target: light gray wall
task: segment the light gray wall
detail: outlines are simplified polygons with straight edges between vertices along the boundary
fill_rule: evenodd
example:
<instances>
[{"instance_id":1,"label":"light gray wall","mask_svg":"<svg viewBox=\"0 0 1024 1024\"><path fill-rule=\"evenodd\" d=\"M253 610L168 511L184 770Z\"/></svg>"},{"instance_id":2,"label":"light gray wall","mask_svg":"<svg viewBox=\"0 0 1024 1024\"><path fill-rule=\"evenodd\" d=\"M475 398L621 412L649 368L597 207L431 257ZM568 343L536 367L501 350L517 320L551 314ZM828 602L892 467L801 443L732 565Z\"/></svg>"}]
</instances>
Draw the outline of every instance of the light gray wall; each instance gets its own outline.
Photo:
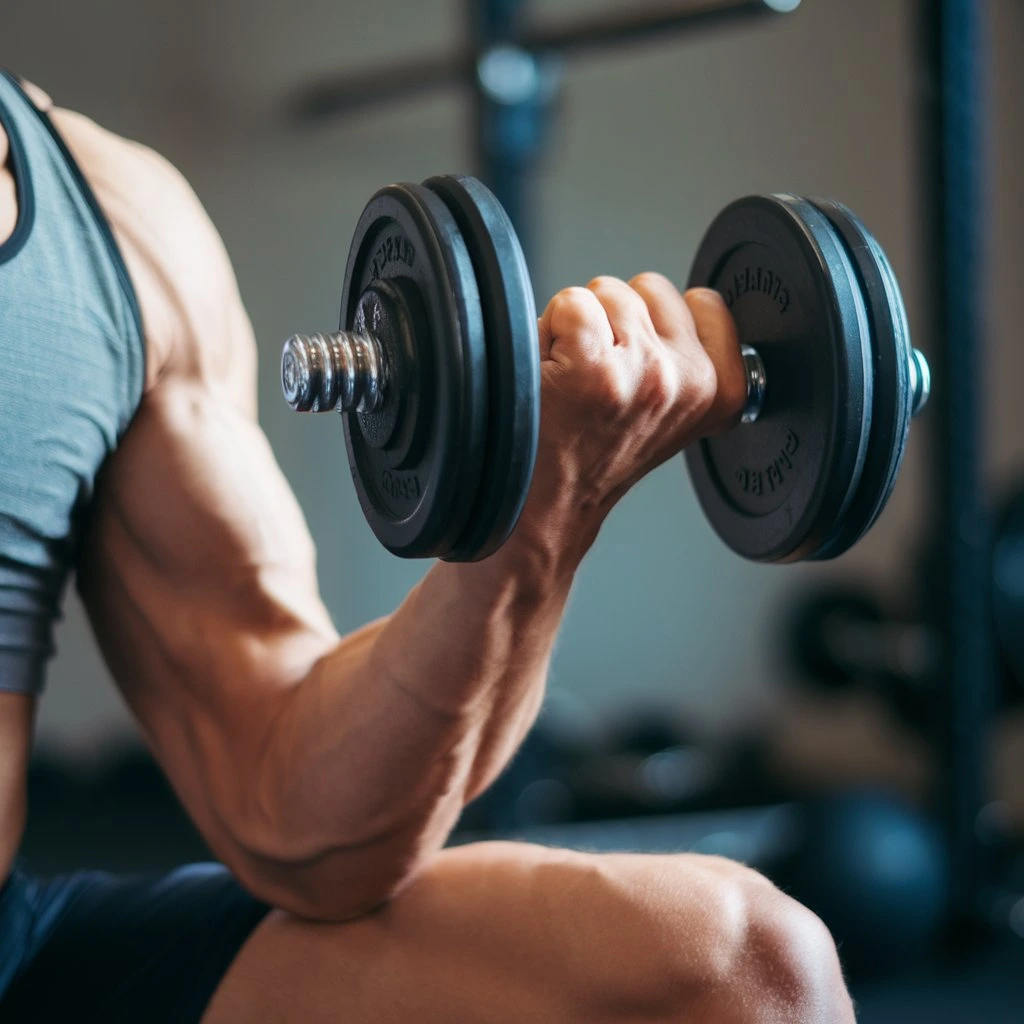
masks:
<instances>
[{"instance_id":1,"label":"light gray wall","mask_svg":"<svg viewBox=\"0 0 1024 1024\"><path fill-rule=\"evenodd\" d=\"M442 169L469 169L463 100L441 95L312 131L292 129L280 116L281 97L316 71L388 62L393 56L448 42L460 29L458 0L276 3L271 0L107 0L86 5L67 0L37 0L0 11L0 58L52 91L55 99L162 150L187 173L226 239L261 343L261 420L301 501L319 548L323 592L342 630L392 609L425 567L393 559L375 545L352 497L337 423L292 416L280 401L276 377L279 340L294 330L334 325L348 237L365 200L385 180L419 180ZM780 190L833 195L854 206L887 248L904 288L912 321L919 318L922 290L916 216L918 195L912 0L805 0L802 10L785 19L664 43L571 66L551 154L540 182L540 251L533 270L542 295L601 274L660 268L682 281L701 231L720 206L744 192ZM703 520L677 461L645 480L614 514L582 571L556 656L554 679L604 713L638 700L667 699L714 727L757 713L773 696L773 617L789 589L818 574L866 575L898 593L909 587L909 557L925 521L927 423L914 432L906 467L884 518L856 551L836 566L777 569L744 564L721 546ZM992 273L992 349L987 388L994 479L1008 479L1024 460L1019 390L1024 358L1016 339L1022 320L1021 102L1024 7L1015 0L993 0L994 179ZM125 728L125 716L106 679L76 602L71 599L41 723L43 734L84 747ZM536 8L552 14L602 6L596 0L551 1Z\"/></svg>"}]
</instances>

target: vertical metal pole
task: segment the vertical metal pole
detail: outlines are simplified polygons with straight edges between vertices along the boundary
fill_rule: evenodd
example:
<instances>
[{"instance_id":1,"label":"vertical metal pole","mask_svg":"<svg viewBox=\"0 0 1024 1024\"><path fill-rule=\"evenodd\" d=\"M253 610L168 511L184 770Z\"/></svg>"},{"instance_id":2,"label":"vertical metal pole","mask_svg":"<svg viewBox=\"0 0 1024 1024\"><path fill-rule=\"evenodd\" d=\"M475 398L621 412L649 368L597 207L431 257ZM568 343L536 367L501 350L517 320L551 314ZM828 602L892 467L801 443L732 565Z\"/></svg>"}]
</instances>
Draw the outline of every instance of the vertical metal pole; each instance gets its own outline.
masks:
<instances>
[{"instance_id":1,"label":"vertical metal pole","mask_svg":"<svg viewBox=\"0 0 1024 1024\"><path fill-rule=\"evenodd\" d=\"M473 85L475 157L480 177L491 189L505 208L517 230L526 249L525 190L517 160L513 161L506 138L508 112L500 97L484 85L481 73L483 69L478 62ZM511 35L523 6L523 0L468 0L471 36L480 54L486 56L488 50Z\"/></svg>"},{"instance_id":2,"label":"vertical metal pole","mask_svg":"<svg viewBox=\"0 0 1024 1024\"><path fill-rule=\"evenodd\" d=\"M524 6L523 0L468 0L471 36L479 54L473 85L474 107L474 135L478 173L504 206L517 230L528 260L533 256L533 223L530 215L532 172L545 147L551 110L557 93L557 71L553 59L536 55L506 44L514 37Z\"/></svg>"},{"instance_id":3,"label":"vertical metal pole","mask_svg":"<svg viewBox=\"0 0 1024 1024\"><path fill-rule=\"evenodd\" d=\"M937 500L938 604L935 610L946 646L937 719L941 771L938 798L951 854L951 909L961 923L975 914L984 872L983 852L975 831L978 814L986 798L986 750L993 706L994 656L988 597L989 519L981 393L985 363L985 147L983 77L985 66L985 23L978 0L921 0L921 20L924 151L925 164L923 209L925 285L933 341L933 476Z\"/></svg>"}]
</instances>

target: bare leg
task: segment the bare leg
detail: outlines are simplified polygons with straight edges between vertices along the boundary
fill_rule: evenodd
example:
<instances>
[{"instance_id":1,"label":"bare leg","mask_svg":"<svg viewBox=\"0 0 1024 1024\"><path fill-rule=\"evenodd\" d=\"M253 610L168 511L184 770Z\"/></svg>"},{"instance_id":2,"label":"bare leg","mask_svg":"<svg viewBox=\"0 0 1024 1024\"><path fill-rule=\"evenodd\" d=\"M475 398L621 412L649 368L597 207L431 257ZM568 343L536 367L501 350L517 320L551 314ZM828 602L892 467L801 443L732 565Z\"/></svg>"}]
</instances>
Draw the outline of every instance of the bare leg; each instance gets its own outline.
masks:
<instances>
[{"instance_id":1,"label":"bare leg","mask_svg":"<svg viewBox=\"0 0 1024 1024\"><path fill-rule=\"evenodd\" d=\"M511 843L482 843L442 852L418 879L386 908L349 924L312 924L278 913L272 914L245 945L214 997L203 1024L278 1022L357 1024L476 1024L597 1024L622 1021L794 1024L852 1024L854 1017L831 938L819 921L753 872L728 860L694 855L592 855Z\"/></svg>"}]
</instances>

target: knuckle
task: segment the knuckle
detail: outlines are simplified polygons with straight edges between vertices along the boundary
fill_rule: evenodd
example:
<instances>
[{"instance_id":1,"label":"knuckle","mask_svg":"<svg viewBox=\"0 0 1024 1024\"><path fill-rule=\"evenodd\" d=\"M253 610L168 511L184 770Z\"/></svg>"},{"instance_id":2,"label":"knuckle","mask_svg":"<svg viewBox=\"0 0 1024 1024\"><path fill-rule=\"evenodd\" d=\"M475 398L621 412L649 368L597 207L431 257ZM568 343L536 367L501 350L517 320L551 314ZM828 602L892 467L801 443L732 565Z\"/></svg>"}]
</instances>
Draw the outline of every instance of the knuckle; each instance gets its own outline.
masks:
<instances>
[{"instance_id":1,"label":"knuckle","mask_svg":"<svg viewBox=\"0 0 1024 1024\"><path fill-rule=\"evenodd\" d=\"M695 328L701 337L723 338L729 336L734 330L731 313L723 297L716 291L706 288L695 288L687 292L685 298L694 321Z\"/></svg>"},{"instance_id":2,"label":"knuckle","mask_svg":"<svg viewBox=\"0 0 1024 1024\"><path fill-rule=\"evenodd\" d=\"M602 292L610 289L622 287L623 283L622 280L611 275L599 275L591 280L587 286L587 290L594 292Z\"/></svg>"},{"instance_id":3,"label":"knuckle","mask_svg":"<svg viewBox=\"0 0 1024 1024\"><path fill-rule=\"evenodd\" d=\"M666 276L658 272L652 271L645 271L636 275L627 283L635 289L650 290L661 289L667 286L674 289L674 287Z\"/></svg>"},{"instance_id":4,"label":"knuckle","mask_svg":"<svg viewBox=\"0 0 1024 1024\"><path fill-rule=\"evenodd\" d=\"M591 299L587 289L579 286L570 286L559 291L552 300L553 307L558 310L565 310L569 311L584 308L589 308Z\"/></svg>"},{"instance_id":5,"label":"knuckle","mask_svg":"<svg viewBox=\"0 0 1024 1024\"><path fill-rule=\"evenodd\" d=\"M727 311L725 302L721 294L713 289L703 286L689 288L685 294L686 299L706 308L710 311Z\"/></svg>"},{"instance_id":6,"label":"knuckle","mask_svg":"<svg viewBox=\"0 0 1024 1024\"><path fill-rule=\"evenodd\" d=\"M590 323L594 318L596 311L593 295L585 288L576 286L562 289L550 300L552 325L559 329L577 329Z\"/></svg>"}]
</instances>

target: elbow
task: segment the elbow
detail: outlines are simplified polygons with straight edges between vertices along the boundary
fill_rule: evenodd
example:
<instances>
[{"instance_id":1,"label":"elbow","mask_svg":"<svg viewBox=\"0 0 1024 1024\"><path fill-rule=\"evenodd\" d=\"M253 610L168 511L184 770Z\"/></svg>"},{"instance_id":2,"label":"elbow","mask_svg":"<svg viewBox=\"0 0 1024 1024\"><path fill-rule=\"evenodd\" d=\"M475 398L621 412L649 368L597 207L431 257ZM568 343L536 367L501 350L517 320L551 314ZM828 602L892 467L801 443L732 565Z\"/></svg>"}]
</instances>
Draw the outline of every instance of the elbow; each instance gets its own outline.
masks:
<instances>
[{"instance_id":1,"label":"elbow","mask_svg":"<svg viewBox=\"0 0 1024 1024\"><path fill-rule=\"evenodd\" d=\"M415 846L406 842L350 848L329 849L312 856L295 857L276 853L269 855L248 850L224 859L244 888L255 897L268 905L306 919L331 923L343 923L371 914L389 902L416 878L430 857L418 853Z\"/></svg>"}]
</instances>

